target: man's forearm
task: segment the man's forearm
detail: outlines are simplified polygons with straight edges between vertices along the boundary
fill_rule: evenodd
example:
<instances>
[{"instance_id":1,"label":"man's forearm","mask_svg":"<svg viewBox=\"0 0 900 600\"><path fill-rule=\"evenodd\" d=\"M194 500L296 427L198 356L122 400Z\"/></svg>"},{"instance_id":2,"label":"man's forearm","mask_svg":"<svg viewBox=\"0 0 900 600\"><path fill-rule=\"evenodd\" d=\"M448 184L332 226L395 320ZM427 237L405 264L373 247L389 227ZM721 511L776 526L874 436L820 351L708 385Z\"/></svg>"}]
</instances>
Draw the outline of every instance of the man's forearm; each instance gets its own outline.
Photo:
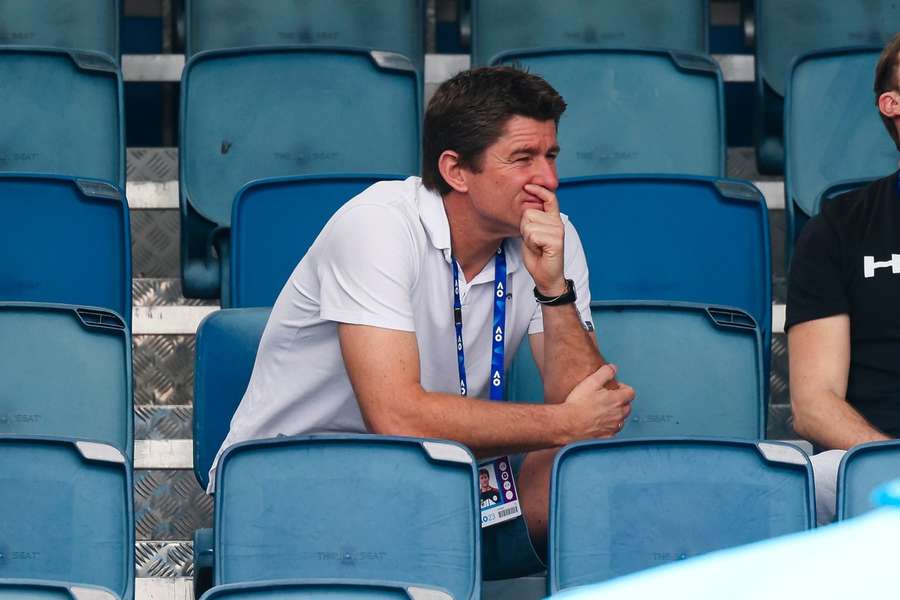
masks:
<instances>
[{"instance_id":1,"label":"man's forearm","mask_svg":"<svg viewBox=\"0 0 900 600\"><path fill-rule=\"evenodd\" d=\"M566 407L492 401L421 390L409 392L410 399L402 403L403 408L386 413L379 412L378 418L365 419L368 430L372 433L455 440L467 446L480 458L525 452L561 446L575 440L572 429L575 424L567 423L568 413Z\"/></svg>"},{"instance_id":2,"label":"man's forearm","mask_svg":"<svg viewBox=\"0 0 900 600\"><path fill-rule=\"evenodd\" d=\"M862 443L892 439L872 425L844 399L830 393L823 393L815 399L793 403L794 427L798 434L824 448L845 450Z\"/></svg>"},{"instance_id":3,"label":"man's forearm","mask_svg":"<svg viewBox=\"0 0 900 600\"><path fill-rule=\"evenodd\" d=\"M543 374L545 403L561 403L578 383L606 363L598 349L592 332L585 331L575 304L567 304L559 306L542 306L542 312L544 328L543 343Z\"/></svg>"}]
</instances>

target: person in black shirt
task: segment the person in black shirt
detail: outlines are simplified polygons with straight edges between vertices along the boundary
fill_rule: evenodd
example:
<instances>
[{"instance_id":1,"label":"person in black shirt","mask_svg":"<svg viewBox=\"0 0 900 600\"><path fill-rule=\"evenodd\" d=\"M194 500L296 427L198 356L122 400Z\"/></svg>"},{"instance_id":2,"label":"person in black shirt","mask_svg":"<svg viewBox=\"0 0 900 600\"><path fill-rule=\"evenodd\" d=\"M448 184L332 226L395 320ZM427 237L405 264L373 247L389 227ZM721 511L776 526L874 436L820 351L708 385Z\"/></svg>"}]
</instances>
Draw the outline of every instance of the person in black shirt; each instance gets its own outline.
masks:
<instances>
[{"instance_id":1,"label":"person in black shirt","mask_svg":"<svg viewBox=\"0 0 900 600\"><path fill-rule=\"evenodd\" d=\"M832 450L811 457L815 469L818 523L833 521L837 467L845 451L857 444L890 439L900 434L900 192L896 173L830 201L807 223L798 238L790 270L785 328L788 334L791 400L795 431L819 447ZM877 64L875 86L876 103L889 134L900 150L900 84L898 80L900 33L885 48Z\"/></svg>"}]
</instances>

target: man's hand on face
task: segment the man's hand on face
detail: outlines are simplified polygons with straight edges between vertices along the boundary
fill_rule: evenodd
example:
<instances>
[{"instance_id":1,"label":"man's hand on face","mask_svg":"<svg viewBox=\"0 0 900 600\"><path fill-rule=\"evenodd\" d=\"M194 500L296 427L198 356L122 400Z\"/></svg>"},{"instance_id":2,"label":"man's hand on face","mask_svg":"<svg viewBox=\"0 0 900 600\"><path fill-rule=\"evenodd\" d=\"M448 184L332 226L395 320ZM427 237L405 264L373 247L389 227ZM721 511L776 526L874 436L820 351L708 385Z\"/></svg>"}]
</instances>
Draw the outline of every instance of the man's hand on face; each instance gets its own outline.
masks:
<instances>
[{"instance_id":1,"label":"man's hand on face","mask_svg":"<svg viewBox=\"0 0 900 600\"><path fill-rule=\"evenodd\" d=\"M566 292L566 284L564 274L564 226L561 220L558 202L555 193L539 185L527 183L523 190L543 202L543 210L529 208L523 214L520 226L520 232L523 239L523 254L524 264L534 280L539 292L544 295L554 297Z\"/></svg>"}]
</instances>

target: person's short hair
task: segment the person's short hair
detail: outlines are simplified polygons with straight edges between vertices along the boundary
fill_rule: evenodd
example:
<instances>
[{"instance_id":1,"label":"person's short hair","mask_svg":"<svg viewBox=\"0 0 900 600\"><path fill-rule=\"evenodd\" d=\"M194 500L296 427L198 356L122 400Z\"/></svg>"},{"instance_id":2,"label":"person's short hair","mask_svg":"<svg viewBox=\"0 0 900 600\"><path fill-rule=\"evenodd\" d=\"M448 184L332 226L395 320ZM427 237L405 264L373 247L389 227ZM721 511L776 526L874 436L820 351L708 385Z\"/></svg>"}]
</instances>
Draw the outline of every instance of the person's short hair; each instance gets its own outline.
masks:
<instances>
[{"instance_id":1,"label":"person's short hair","mask_svg":"<svg viewBox=\"0 0 900 600\"><path fill-rule=\"evenodd\" d=\"M900 91L900 81L898 81L898 67L900 67L900 33L897 33L886 45L881 54L876 67L874 85L875 101L877 106L879 97L884 93L890 91ZM896 146L900 151L900 137L894 124L894 120L879 112L880 117Z\"/></svg>"},{"instance_id":2,"label":"person's short hair","mask_svg":"<svg viewBox=\"0 0 900 600\"><path fill-rule=\"evenodd\" d=\"M429 102L424 119L422 180L426 188L444 195L452 190L439 172L438 161L443 151L452 150L458 154L462 165L476 172L480 172L484 150L499 139L508 120L515 115L542 121L553 120L556 126L567 105L557 91L543 79L518 68L507 66L477 68L464 71L441 84Z\"/></svg>"},{"instance_id":3,"label":"person's short hair","mask_svg":"<svg viewBox=\"0 0 900 600\"><path fill-rule=\"evenodd\" d=\"M483 475L489 478L489 473L487 469L485 468L480 468L478 474L479 472L479 478L482 474Z\"/></svg>"}]
</instances>

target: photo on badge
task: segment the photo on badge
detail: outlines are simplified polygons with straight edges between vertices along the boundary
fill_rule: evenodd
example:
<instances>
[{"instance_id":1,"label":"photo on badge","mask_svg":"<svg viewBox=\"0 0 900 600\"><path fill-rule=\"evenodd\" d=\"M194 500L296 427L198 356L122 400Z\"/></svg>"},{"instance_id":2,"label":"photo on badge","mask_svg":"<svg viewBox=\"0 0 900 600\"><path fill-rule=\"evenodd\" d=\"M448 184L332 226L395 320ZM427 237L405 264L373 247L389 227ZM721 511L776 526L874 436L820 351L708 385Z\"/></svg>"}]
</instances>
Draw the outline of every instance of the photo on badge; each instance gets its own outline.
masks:
<instances>
[{"instance_id":1,"label":"photo on badge","mask_svg":"<svg viewBox=\"0 0 900 600\"><path fill-rule=\"evenodd\" d=\"M509 458L504 456L479 465L478 474L479 493L482 527L491 526L518 517L521 513L511 465Z\"/></svg>"}]
</instances>

